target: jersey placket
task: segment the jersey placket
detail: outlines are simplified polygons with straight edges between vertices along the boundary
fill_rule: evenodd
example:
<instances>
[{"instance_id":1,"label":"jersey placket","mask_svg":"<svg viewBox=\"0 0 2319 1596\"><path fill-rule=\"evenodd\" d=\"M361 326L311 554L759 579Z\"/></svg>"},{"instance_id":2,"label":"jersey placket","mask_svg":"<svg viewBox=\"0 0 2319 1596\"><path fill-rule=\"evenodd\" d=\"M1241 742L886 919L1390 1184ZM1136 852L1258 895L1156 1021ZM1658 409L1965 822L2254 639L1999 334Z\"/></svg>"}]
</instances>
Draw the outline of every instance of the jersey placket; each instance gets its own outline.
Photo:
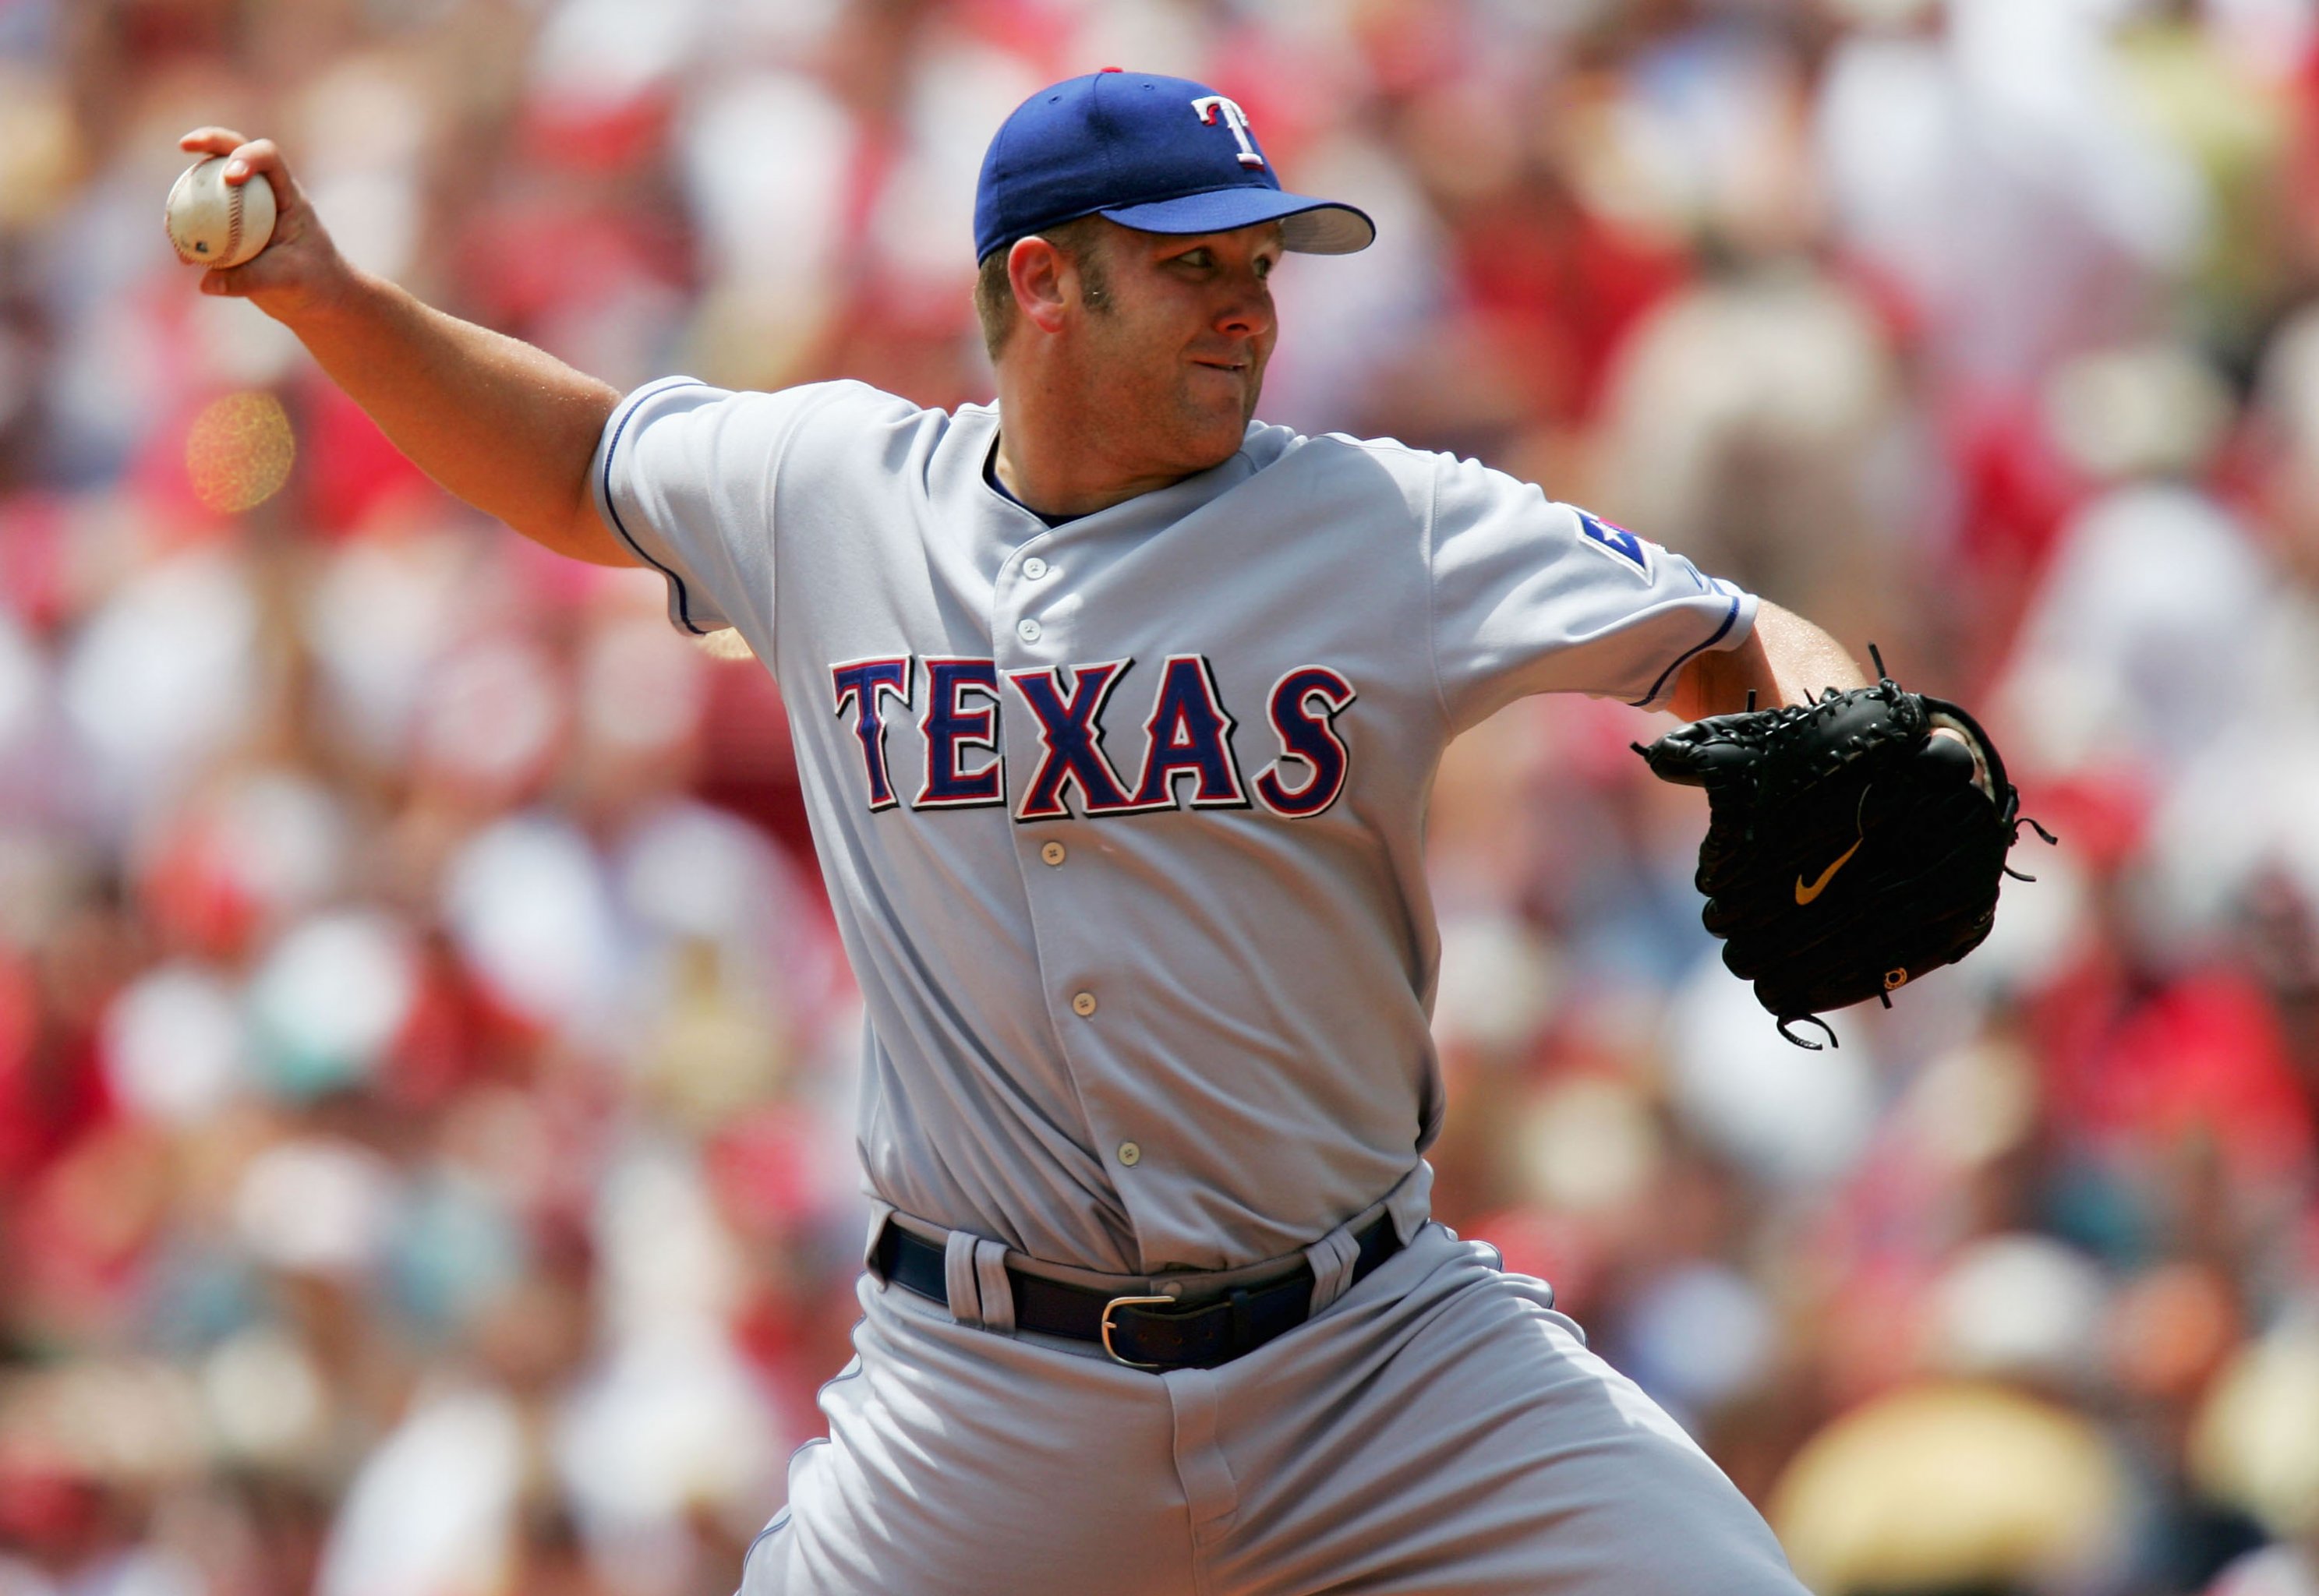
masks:
<instances>
[{"instance_id":1,"label":"jersey placket","mask_svg":"<svg viewBox=\"0 0 2319 1596\"><path fill-rule=\"evenodd\" d=\"M1134 533L1102 515L1067 524L1026 541L1002 564L994 587L992 648L1006 690L1001 728L1007 762L1024 789L1007 793L1007 804L1047 1017L1084 1116L1091 1150L1104 1166L1136 1232L1138 1251L1147 1251L1136 1186L1150 1176L1134 1126L1123 1123L1104 1085L1118 1063L1134 1008L1116 954L1132 937L1104 936L1077 889L1087 871L1102 870L1103 849L1082 784L1066 780L1054 795L1063 812L1029 818L1023 814L1049 748L1044 719L1015 676L1036 672L1049 688L1042 696L1048 713L1108 699L1108 681L1096 673L1127 658L1114 638L1089 639L1078 587L1101 565L1106 547Z\"/></svg>"}]
</instances>

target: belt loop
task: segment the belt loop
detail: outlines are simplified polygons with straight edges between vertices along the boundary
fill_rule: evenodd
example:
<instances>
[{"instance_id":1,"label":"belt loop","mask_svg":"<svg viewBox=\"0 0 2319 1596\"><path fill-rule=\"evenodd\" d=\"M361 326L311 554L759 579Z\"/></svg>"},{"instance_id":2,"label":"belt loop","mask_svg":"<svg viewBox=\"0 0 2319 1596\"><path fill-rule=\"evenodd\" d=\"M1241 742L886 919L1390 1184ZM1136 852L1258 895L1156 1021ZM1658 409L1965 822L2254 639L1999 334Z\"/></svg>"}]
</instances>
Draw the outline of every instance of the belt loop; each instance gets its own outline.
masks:
<instances>
[{"instance_id":1,"label":"belt loop","mask_svg":"<svg viewBox=\"0 0 2319 1596\"><path fill-rule=\"evenodd\" d=\"M1016 1326L1011 1284L1005 1268L1006 1247L999 1241L977 1238L972 1249L972 1265L983 1330L1004 1335L1014 1335Z\"/></svg>"},{"instance_id":2,"label":"belt loop","mask_svg":"<svg viewBox=\"0 0 2319 1596\"><path fill-rule=\"evenodd\" d=\"M1429 1161L1421 1159L1385 1198L1386 1212L1390 1214L1398 1238L1404 1246L1410 1245L1430 1217L1430 1195L1435 1174Z\"/></svg>"},{"instance_id":3,"label":"belt loop","mask_svg":"<svg viewBox=\"0 0 2319 1596\"><path fill-rule=\"evenodd\" d=\"M881 1200L872 1199L871 1218L863 1252L863 1267L877 1279L882 1286L886 1282L879 1265L878 1251L883 1231L896 1211L893 1205Z\"/></svg>"},{"instance_id":4,"label":"belt loop","mask_svg":"<svg viewBox=\"0 0 2319 1596\"><path fill-rule=\"evenodd\" d=\"M963 1230L952 1230L947 1234L944 1258L947 1305L955 1321L964 1326L979 1327L983 1321L980 1291L974 1259L979 1239Z\"/></svg>"},{"instance_id":5,"label":"belt loop","mask_svg":"<svg viewBox=\"0 0 2319 1596\"><path fill-rule=\"evenodd\" d=\"M1316 1316L1349 1290L1353 1272L1359 1252L1349 1223L1336 1228L1304 1249L1314 1278L1308 1313Z\"/></svg>"}]
</instances>

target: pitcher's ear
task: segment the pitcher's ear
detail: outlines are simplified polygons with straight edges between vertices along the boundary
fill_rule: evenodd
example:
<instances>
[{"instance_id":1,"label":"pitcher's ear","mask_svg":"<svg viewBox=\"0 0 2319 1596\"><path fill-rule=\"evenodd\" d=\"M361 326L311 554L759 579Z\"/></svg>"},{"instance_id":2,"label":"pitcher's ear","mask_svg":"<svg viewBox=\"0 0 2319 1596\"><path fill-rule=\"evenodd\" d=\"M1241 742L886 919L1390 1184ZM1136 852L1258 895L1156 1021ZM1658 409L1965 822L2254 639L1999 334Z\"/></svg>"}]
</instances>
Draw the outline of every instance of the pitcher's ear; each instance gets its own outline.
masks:
<instances>
[{"instance_id":1,"label":"pitcher's ear","mask_svg":"<svg viewBox=\"0 0 2319 1596\"><path fill-rule=\"evenodd\" d=\"M1064 324L1067 299L1064 274L1069 266L1063 253L1045 239L1033 234L1017 240L1010 248L1007 263L1008 277L1020 313L1041 330L1051 334L1060 331Z\"/></svg>"}]
</instances>

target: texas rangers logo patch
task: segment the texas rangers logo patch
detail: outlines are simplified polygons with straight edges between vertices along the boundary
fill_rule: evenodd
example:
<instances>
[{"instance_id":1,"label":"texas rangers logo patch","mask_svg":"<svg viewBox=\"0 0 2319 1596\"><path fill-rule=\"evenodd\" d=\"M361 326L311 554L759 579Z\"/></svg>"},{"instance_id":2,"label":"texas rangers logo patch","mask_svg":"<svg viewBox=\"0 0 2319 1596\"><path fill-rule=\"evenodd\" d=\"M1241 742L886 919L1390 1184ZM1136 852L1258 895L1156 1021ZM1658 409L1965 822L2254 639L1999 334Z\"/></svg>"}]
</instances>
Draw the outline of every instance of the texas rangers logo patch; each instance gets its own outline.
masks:
<instances>
[{"instance_id":1,"label":"texas rangers logo patch","mask_svg":"<svg viewBox=\"0 0 2319 1596\"><path fill-rule=\"evenodd\" d=\"M1647 582L1651 578L1650 545L1628 530L1582 509L1576 511L1583 536L1592 546L1633 568Z\"/></svg>"}]
</instances>

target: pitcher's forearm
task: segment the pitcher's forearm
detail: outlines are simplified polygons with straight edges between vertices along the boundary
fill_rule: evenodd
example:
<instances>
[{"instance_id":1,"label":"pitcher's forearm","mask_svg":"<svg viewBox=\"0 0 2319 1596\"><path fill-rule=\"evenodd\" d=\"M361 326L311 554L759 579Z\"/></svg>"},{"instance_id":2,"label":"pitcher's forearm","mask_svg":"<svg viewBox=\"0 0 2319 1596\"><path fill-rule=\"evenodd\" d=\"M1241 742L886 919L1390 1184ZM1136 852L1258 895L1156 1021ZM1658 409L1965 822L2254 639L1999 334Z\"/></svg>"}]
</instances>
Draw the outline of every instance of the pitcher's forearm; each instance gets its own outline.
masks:
<instances>
[{"instance_id":1,"label":"pitcher's forearm","mask_svg":"<svg viewBox=\"0 0 2319 1596\"><path fill-rule=\"evenodd\" d=\"M603 564L634 564L634 557L596 515L587 473L601 428L618 402L613 390L533 347L430 309L400 288L361 271L345 259L271 140L247 140L232 130L209 126L187 133L179 142L187 152L225 158L221 180L230 186L262 181L273 189L277 217L266 246L242 266L208 270L200 283L203 293L246 299L294 331L322 367L422 470L453 493L555 551Z\"/></svg>"},{"instance_id":2,"label":"pitcher's forearm","mask_svg":"<svg viewBox=\"0 0 2319 1596\"><path fill-rule=\"evenodd\" d=\"M1755 629L1778 685L1779 703L1809 703L1817 700L1824 690L1832 687L1845 690L1869 685L1869 678L1848 651L1820 627L1777 606L1763 602Z\"/></svg>"},{"instance_id":3,"label":"pitcher's forearm","mask_svg":"<svg viewBox=\"0 0 2319 1596\"><path fill-rule=\"evenodd\" d=\"M395 445L446 490L556 551L601 564L627 564L632 558L595 517L586 473L602 428L618 400L614 390L531 345L432 309L393 284L351 270L337 294L284 320L329 375L369 414Z\"/></svg>"},{"instance_id":4,"label":"pitcher's forearm","mask_svg":"<svg viewBox=\"0 0 2319 1596\"><path fill-rule=\"evenodd\" d=\"M1748 691L1755 691L1758 708L1811 702L1827 687L1847 690L1869 684L1857 662L1822 628L1765 600L1760 603L1756 623L1747 641L1728 652L1701 654L1684 670L1670 708L1686 721L1746 708Z\"/></svg>"}]
</instances>

